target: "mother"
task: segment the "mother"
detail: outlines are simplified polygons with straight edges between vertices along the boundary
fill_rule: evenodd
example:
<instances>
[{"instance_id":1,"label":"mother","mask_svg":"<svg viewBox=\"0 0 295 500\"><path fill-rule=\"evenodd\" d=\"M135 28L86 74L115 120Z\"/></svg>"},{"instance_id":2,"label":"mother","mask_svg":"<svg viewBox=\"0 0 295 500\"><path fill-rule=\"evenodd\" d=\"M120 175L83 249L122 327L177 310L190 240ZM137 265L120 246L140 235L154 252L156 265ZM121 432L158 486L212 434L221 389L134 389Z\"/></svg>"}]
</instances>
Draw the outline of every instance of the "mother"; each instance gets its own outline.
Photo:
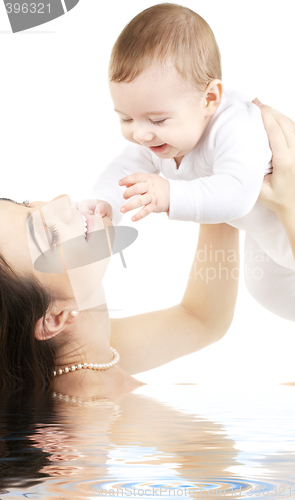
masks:
<instances>
[{"instance_id":1,"label":"mother","mask_svg":"<svg viewBox=\"0 0 295 500\"><path fill-rule=\"evenodd\" d=\"M69 394L79 395L114 396L131 391L142 384L130 375L153 368L200 349L220 339L229 328L233 315L237 291L237 266L238 234L237 230L225 224L201 226L197 250L185 292L180 303L170 308L126 318L110 320L105 305L78 312L77 303L73 294L68 274L45 274L34 269L28 244L26 222L28 216L41 208L45 209L49 204L38 202L28 204L17 204L2 198L0 205L1 254L0 261L0 376L1 386L9 388L48 387L52 384L56 390ZM293 129L288 119L277 114L268 108L263 108L263 115L276 160L272 180L266 179L271 188L262 190L262 199L284 220L287 233L294 244L294 199L291 195L295 185L295 158ZM63 206L63 212L55 213L55 224L62 238L65 233L83 227L82 215L72 206L68 197L63 195L60 199ZM198 258L205 245L210 246L215 259L205 262ZM113 355L110 344L120 352L121 360L110 365ZM89 273L82 286L93 285ZM106 227L111 222L105 217L102 221ZM290 197L290 203L284 204L285 197ZM209 276L216 275L216 279L205 279ZM284 140L276 141L280 133ZM54 372L62 374L54 377Z\"/></svg>"},{"instance_id":2,"label":"mother","mask_svg":"<svg viewBox=\"0 0 295 500\"><path fill-rule=\"evenodd\" d=\"M0 205L1 256L0 263L0 382L2 387L12 388L47 387L52 383L55 389L66 394L108 396L130 391L142 384L130 375L153 368L200 349L218 340L226 333L232 320L237 291L237 265L238 233L235 229L224 224L200 227L198 246L192 269L182 301L173 307L132 317L110 320L105 303L90 309L78 311L76 296L73 292L68 273L56 274L39 272L33 267L26 229L27 218L39 212L45 213L52 203L37 202L29 204L17 204L2 198ZM77 235L84 227L82 215L72 205L68 196L64 195L53 201L61 206L59 211L53 211L54 217L53 223L59 234L60 242L69 233ZM211 245L212 252L217 251L214 262L203 262L198 260L198 251L205 250L205 245ZM93 365L110 363L113 357L110 344L121 353L120 363L98 367ZM92 274L83 272L83 289L94 287ZM35 222L34 239L41 248L44 244L39 227ZM218 276L219 264L224 270L216 280L206 280L206 274ZM106 218L100 219L96 217L93 224L103 223L106 227L111 222ZM89 364L88 369L80 368L85 363ZM54 378L54 372L63 374Z\"/></svg>"}]
</instances>

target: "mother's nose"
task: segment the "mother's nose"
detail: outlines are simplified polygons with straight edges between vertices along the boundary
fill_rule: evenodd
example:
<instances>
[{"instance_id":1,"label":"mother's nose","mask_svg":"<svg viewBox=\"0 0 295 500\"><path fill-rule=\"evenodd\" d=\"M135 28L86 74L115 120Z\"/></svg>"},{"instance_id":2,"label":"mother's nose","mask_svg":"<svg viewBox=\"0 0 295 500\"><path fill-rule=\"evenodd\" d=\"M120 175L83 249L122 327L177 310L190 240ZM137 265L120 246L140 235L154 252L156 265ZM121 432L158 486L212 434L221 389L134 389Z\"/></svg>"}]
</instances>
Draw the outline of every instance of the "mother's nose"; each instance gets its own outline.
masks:
<instances>
[{"instance_id":1,"label":"mother's nose","mask_svg":"<svg viewBox=\"0 0 295 500\"><path fill-rule=\"evenodd\" d=\"M69 196L70 195L65 194L61 194L63 195L60 195L51 200L52 201L48 203L50 203L54 202L58 200L65 199L62 201L66 204L69 204L71 207L71 200Z\"/></svg>"},{"instance_id":2,"label":"mother's nose","mask_svg":"<svg viewBox=\"0 0 295 500\"><path fill-rule=\"evenodd\" d=\"M56 215L58 214L64 222L68 224L71 222L72 218L72 202L69 196L65 194L58 196L49 202L46 206L46 212L51 213ZM43 209L43 214L44 212L44 207Z\"/></svg>"}]
</instances>

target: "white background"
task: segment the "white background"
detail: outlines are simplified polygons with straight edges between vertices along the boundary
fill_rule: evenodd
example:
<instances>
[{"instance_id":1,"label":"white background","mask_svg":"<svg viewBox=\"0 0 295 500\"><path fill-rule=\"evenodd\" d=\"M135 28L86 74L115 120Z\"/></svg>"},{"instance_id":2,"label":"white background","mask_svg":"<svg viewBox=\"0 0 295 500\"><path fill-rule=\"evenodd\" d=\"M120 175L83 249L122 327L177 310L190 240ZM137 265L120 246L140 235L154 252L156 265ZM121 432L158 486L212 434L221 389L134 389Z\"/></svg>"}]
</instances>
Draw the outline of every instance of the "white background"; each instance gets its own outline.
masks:
<instances>
[{"instance_id":1,"label":"white background","mask_svg":"<svg viewBox=\"0 0 295 500\"><path fill-rule=\"evenodd\" d=\"M127 22L143 9L160 2L140 0L133 0L103 2L99 0L80 0L79 4L67 14L49 23L22 33L12 34L3 2L0 2L1 90L0 99L1 118L0 123L1 140L0 155L2 169L0 195L18 200L49 200L62 193L68 193L74 201L89 197L95 179L112 158L121 151L126 142L120 135L118 120L113 110L107 83L107 65L112 45ZM222 54L224 82L226 87L238 90L252 99L257 96L264 102L295 118L294 78L294 30L295 8L294 0L247 0L183 0L183 4L199 13L210 25L214 32ZM141 375L142 380L148 382L191 382L229 384L295 381L295 338L294 323L280 319L262 308L248 295L242 278L235 317L229 332L222 341L197 353ZM114 256L105 278L106 295L112 316L123 316L171 306L181 299L196 245L198 228L197 224L168 221L165 214L153 214L143 221L133 224L130 213L124 217L123 224L135 226L139 231L138 240L124 253L128 269L123 268L118 255Z\"/></svg>"}]
</instances>

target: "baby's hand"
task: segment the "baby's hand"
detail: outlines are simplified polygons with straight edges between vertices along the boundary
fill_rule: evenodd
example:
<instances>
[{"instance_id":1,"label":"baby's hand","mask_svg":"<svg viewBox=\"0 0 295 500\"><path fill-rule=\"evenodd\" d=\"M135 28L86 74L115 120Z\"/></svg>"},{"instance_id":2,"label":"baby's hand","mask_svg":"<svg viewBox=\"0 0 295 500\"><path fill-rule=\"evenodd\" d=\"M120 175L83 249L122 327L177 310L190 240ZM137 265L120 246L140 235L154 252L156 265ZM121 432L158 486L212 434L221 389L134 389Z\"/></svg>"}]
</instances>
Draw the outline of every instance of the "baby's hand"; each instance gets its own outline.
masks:
<instances>
[{"instance_id":1,"label":"baby's hand","mask_svg":"<svg viewBox=\"0 0 295 500\"><path fill-rule=\"evenodd\" d=\"M92 215L100 214L102 218L103 217L108 217L111 221L112 219L112 209L111 205L107 202L102 200L92 199L88 200L84 200L76 204L78 210L83 214L87 214Z\"/></svg>"},{"instance_id":2,"label":"baby's hand","mask_svg":"<svg viewBox=\"0 0 295 500\"><path fill-rule=\"evenodd\" d=\"M170 202L170 193L169 182L165 179L157 174L134 173L125 177L119 181L119 185L128 187L127 188L122 196L127 199L135 195L140 195L135 199L121 207L121 212L125 213L136 208L143 207L139 212L132 217L133 222L139 220L154 212L158 213L163 212L169 212Z\"/></svg>"}]
</instances>

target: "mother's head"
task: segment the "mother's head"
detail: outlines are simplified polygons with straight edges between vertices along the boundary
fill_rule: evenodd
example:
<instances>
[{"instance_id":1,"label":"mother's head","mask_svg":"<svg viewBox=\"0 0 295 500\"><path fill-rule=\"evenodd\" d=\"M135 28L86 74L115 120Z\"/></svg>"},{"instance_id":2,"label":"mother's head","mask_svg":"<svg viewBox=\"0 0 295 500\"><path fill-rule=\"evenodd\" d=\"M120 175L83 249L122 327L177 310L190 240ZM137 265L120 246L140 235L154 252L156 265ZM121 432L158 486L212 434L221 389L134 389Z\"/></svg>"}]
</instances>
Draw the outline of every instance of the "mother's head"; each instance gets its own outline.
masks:
<instances>
[{"instance_id":1,"label":"mother's head","mask_svg":"<svg viewBox=\"0 0 295 500\"><path fill-rule=\"evenodd\" d=\"M72 205L69 196L62 195L49 203L37 202L30 204L19 204L3 198L0 202L0 382L2 387L12 388L46 386L51 382L58 350L64 342L68 341L63 334L67 332L74 320L70 312L74 309L85 309L101 304L104 299L101 289L97 290L109 259L67 271L61 244L71 240L76 242L71 247L73 256L79 261L87 249L90 231L102 229L109 222L98 217L87 217L88 225L78 210ZM56 251L63 264L62 272L41 272L35 269L33 264L38 255L47 259L51 251Z\"/></svg>"}]
</instances>

